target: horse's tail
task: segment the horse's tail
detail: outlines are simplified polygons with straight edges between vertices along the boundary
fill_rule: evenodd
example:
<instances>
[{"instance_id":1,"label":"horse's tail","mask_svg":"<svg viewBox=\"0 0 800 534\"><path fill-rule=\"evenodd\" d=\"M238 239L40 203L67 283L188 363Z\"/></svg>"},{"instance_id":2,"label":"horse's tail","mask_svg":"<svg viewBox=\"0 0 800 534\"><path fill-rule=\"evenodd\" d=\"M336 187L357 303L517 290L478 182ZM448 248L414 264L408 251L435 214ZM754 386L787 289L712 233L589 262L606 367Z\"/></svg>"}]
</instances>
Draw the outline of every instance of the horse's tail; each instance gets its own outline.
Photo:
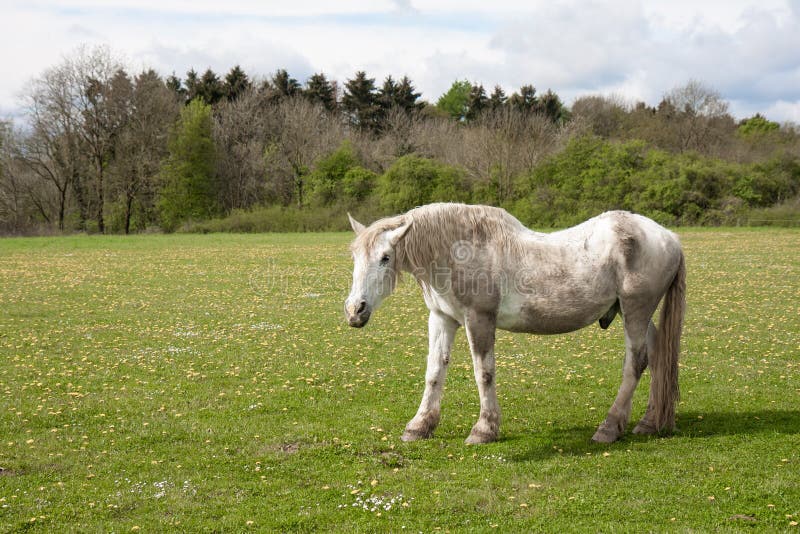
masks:
<instances>
[{"instance_id":1,"label":"horse's tail","mask_svg":"<svg viewBox=\"0 0 800 534\"><path fill-rule=\"evenodd\" d=\"M678 367L680 340L685 310L686 273L684 256L681 251L678 269L664 297L655 342L655 354L649 355L649 364L651 371L651 400L654 418L653 422L657 430L673 430L675 425L675 406L679 398Z\"/></svg>"}]
</instances>

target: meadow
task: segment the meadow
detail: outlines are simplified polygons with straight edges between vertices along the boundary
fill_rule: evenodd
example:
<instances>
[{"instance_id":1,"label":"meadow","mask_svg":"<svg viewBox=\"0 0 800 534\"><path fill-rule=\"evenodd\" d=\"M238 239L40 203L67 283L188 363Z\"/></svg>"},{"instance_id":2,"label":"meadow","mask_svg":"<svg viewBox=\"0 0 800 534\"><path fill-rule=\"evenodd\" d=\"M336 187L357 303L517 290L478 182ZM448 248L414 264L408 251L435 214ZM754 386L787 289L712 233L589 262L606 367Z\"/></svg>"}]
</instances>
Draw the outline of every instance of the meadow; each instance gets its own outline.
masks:
<instances>
[{"instance_id":1,"label":"meadow","mask_svg":"<svg viewBox=\"0 0 800 534\"><path fill-rule=\"evenodd\" d=\"M623 343L620 320L605 331L596 326L568 335L542 337L499 332L497 385L503 416L500 442L482 446L463 445L478 412L477 394L463 330L458 335L447 380L441 424L431 440L404 444L399 437L418 405L423 388L427 315L418 287L408 277L362 331L346 327L341 308L351 280L350 233L316 234L90 236L0 239L0 532L293 531L610 531L795 531L800 521L800 231L794 229L680 229L687 256L688 310L684 329L678 428L672 436L645 437L628 434L611 446L589 442L611 403L620 381ZM649 378L646 373L634 399L634 424L645 410Z\"/></svg>"}]
</instances>

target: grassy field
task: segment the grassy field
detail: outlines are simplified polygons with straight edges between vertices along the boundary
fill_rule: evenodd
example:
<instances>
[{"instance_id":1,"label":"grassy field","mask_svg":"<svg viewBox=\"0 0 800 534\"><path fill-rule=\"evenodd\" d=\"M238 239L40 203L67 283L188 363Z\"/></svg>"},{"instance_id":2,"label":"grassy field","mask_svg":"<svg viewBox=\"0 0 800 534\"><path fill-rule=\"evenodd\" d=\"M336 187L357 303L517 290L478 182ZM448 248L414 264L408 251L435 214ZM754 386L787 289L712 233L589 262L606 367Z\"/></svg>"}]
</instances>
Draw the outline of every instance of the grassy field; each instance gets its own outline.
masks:
<instances>
[{"instance_id":1,"label":"grassy field","mask_svg":"<svg viewBox=\"0 0 800 534\"><path fill-rule=\"evenodd\" d=\"M423 386L427 315L418 287L408 279L362 331L345 326L341 309L351 278L347 234L87 237L0 240L0 531L377 531L681 531L792 531L800 521L800 230L681 230L687 254L688 296L677 432L671 437L651 438L629 435L609 447L589 441L615 396L621 374L622 332L619 320L606 332L595 326L570 335L543 337L499 333L497 384L504 417L499 442L475 448L462 444L478 414L477 394L463 332L459 332L447 384L441 425L432 440L407 444L398 439L417 407ZM634 423L645 409L647 374L634 398Z\"/></svg>"}]
</instances>

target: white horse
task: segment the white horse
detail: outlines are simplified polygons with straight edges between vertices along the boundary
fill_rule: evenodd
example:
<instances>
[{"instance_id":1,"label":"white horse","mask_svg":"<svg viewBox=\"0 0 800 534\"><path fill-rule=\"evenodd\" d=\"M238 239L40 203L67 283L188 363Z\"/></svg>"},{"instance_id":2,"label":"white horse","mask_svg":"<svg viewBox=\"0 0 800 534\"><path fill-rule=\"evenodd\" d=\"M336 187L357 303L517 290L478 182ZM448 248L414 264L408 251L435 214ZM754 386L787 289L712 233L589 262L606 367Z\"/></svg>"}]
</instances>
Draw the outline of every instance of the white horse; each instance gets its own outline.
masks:
<instances>
[{"instance_id":1,"label":"white horse","mask_svg":"<svg viewBox=\"0 0 800 534\"><path fill-rule=\"evenodd\" d=\"M442 203L417 207L404 214L379 220L366 227L348 215L357 235L351 246L354 261L353 284L345 305L346 318L352 327L363 327L384 298L391 294L401 271L412 273L420 285L429 311L429 346L425 387L419 410L406 426L402 439L408 441L430 437L439 422L443 386L454 336L459 326L464 326L469 343L480 400L480 415L466 443L483 443L497 440L501 414L495 392L495 329L541 334L555 334L577 330L598 321L606 329L619 312L623 319L626 349L621 386L606 418L592 438L598 442L613 442L621 436L629 421L633 393L645 368L649 365L652 377L648 408L633 432L647 434L673 429L678 391L678 354L685 304L685 273L684 256L677 236L648 218L623 211L607 212L570 229L548 234L532 232L504 210L492 207ZM650 320L664 297L658 328Z\"/></svg>"}]
</instances>

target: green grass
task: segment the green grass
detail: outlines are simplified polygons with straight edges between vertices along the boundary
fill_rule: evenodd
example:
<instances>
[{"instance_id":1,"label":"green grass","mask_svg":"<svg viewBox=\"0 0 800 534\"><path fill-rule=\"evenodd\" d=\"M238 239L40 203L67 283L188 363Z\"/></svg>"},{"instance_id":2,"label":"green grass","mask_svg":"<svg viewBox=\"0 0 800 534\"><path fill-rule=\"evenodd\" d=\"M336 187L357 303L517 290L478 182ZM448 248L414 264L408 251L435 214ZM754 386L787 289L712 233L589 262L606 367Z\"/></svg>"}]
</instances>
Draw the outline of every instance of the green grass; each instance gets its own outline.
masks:
<instances>
[{"instance_id":1,"label":"green grass","mask_svg":"<svg viewBox=\"0 0 800 534\"><path fill-rule=\"evenodd\" d=\"M618 320L605 332L595 326L570 335L543 337L499 333L497 384L504 418L499 442L475 448L463 445L479 408L463 331L459 332L447 383L441 424L432 440L407 444L398 439L417 407L423 384L427 318L419 289L408 277L363 331L346 327L341 309L351 278L347 234L197 235L8 239L0 243L0 531L377 531L491 530L514 531L793 531L800 514L800 236L797 230L720 230L682 230L688 265L688 298L677 431L672 437L651 438L628 435L611 446L591 444L590 437L613 400L621 375L622 331ZM643 414L648 383L646 375L634 399L634 421Z\"/></svg>"}]
</instances>

